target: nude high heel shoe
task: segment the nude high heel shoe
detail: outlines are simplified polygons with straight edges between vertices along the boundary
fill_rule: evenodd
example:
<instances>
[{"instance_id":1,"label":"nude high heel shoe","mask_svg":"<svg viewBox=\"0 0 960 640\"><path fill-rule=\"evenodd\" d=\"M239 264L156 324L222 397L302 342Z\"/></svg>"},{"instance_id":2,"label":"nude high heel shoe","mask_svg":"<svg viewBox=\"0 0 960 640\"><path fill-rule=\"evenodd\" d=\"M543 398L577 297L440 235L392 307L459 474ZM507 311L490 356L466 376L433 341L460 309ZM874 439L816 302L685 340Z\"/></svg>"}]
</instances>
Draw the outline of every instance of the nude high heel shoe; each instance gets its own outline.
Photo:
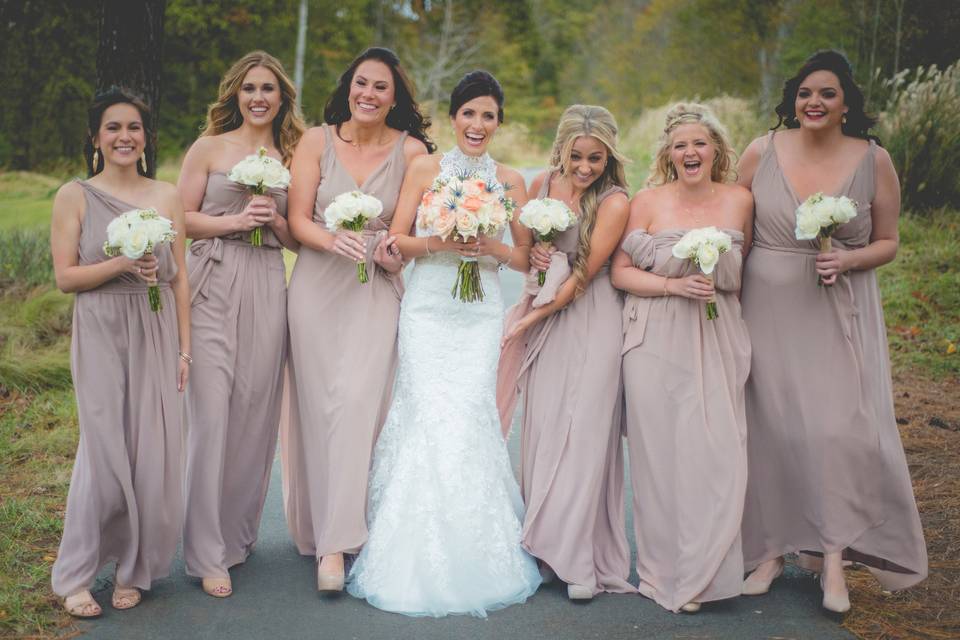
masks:
<instances>
[{"instance_id":1,"label":"nude high heel shoe","mask_svg":"<svg viewBox=\"0 0 960 640\"><path fill-rule=\"evenodd\" d=\"M782 575L784 568L784 560L780 558L779 568L770 579L765 581L755 577L756 571L752 573L744 580L741 592L742 595L752 596L759 595L763 595L769 592L772 582Z\"/></svg>"},{"instance_id":2,"label":"nude high heel shoe","mask_svg":"<svg viewBox=\"0 0 960 640\"><path fill-rule=\"evenodd\" d=\"M845 589L842 594L828 594L824 589L822 574L819 578L820 587L823 592L822 607L827 610L835 613L842 614L848 612L851 607L849 597L849 591Z\"/></svg>"}]
</instances>

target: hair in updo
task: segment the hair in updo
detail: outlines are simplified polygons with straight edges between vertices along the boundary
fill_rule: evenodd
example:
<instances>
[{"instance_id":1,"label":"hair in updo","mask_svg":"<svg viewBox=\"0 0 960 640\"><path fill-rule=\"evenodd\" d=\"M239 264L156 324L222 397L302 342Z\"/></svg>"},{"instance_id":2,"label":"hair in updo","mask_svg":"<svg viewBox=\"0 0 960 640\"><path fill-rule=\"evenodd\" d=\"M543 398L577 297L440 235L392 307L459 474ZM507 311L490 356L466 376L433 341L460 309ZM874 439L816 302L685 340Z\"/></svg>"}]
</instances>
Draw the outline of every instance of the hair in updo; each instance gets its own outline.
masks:
<instances>
[{"instance_id":1,"label":"hair in updo","mask_svg":"<svg viewBox=\"0 0 960 640\"><path fill-rule=\"evenodd\" d=\"M498 105L498 121L501 125L504 121L504 94L500 84L492 74L482 70L477 70L466 74L458 83L452 92L450 99L449 114L452 118L464 104L476 98L487 96L492 97Z\"/></svg>"},{"instance_id":2,"label":"hair in updo","mask_svg":"<svg viewBox=\"0 0 960 640\"><path fill-rule=\"evenodd\" d=\"M678 103L669 110L665 119L665 126L659 139L657 149L646 184L650 186L659 186L678 180L677 170L670 157L673 132L682 124L698 124L704 127L716 149L716 153L711 166L711 180L715 182L730 182L736 178L736 156L726 131L709 107L696 103Z\"/></svg>"},{"instance_id":3,"label":"hair in updo","mask_svg":"<svg viewBox=\"0 0 960 640\"><path fill-rule=\"evenodd\" d=\"M582 288L586 283L587 263L590 252L590 244L598 212L600 195L615 187L627 188L624 165L628 160L617 149L618 126L613 115L605 107L579 104L568 107L561 115L550 156L550 171L558 171L562 176L570 173L572 149L579 137L591 137L603 144L607 152L607 162L601 174L580 196L580 223L577 256L574 263L573 272L577 279L578 287Z\"/></svg>"},{"instance_id":4,"label":"hair in updo","mask_svg":"<svg viewBox=\"0 0 960 640\"><path fill-rule=\"evenodd\" d=\"M848 109L845 123L841 123L841 130L845 135L875 141L879 145L880 139L869 133L869 129L875 125L878 120L865 112L865 97L854 79L852 66L847 58L841 52L831 49L817 51L808 58L794 76L786 80L783 87L781 102L774 108L779 121L772 129L776 129L782 126L792 129L801 127L796 115L796 99L801 84L811 74L817 71L829 71L836 75L843 91L845 105Z\"/></svg>"},{"instance_id":5,"label":"hair in updo","mask_svg":"<svg viewBox=\"0 0 960 640\"><path fill-rule=\"evenodd\" d=\"M98 134L106 110L110 107L117 104L129 104L135 107L139 112L145 136L145 144L144 153L147 157L156 144L156 134L151 127L150 122L151 110L142 98L125 87L112 86L107 89L96 94L88 109L88 130L84 146L84 156L89 178L104 170L104 156L102 151L95 153L94 139ZM136 164L138 174L144 176L149 175L145 161L141 157Z\"/></svg>"}]
</instances>

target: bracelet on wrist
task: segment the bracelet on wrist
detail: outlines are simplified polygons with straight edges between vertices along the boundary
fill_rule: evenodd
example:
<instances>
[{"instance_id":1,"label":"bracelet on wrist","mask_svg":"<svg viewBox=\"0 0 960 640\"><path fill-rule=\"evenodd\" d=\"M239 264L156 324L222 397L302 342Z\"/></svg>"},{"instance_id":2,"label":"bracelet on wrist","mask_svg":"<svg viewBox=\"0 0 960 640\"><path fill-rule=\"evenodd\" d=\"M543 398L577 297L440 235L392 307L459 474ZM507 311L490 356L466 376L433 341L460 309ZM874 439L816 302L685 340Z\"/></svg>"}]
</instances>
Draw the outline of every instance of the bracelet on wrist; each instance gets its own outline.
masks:
<instances>
[{"instance_id":1,"label":"bracelet on wrist","mask_svg":"<svg viewBox=\"0 0 960 640\"><path fill-rule=\"evenodd\" d=\"M667 289L670 278L668 277L664 277L663 282L663 286L662 297L666 297L669 295Z\"/></svg>"},{"instance_id":2,"label":"bracelet on wrist","mask_svg":"<svg viewBox=\"0 0 960 640\"><path fill-rule=\"evenodd\" d=\"M178 357L189 365L193 363L193 357L190 355L181 351L178 351Z\"/></svg>"}]
</instances>

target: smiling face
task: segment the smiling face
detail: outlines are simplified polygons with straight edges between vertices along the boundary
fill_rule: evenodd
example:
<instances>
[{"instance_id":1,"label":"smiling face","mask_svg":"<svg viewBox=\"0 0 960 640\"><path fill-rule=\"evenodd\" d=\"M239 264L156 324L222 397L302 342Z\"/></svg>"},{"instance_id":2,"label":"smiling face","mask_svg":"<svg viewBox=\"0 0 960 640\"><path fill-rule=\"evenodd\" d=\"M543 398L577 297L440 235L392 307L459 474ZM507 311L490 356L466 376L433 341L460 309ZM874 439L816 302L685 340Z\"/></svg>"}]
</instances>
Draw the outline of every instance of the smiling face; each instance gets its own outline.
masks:
<instances>
[{"instance_id":1,"label":"smiling face","mask_svg":"<svg viewBox=\"0 0 960 640\"><path fill-rule=\"evenodd\" d=\"M499 118L498 114L499 106L496 100L490 96L480 96L463 104L451 119L459 148L468 155L478 156L484 153L495 132L499 125Z\"/></svg>"},{"instance_id":2,"label":"smiling face","mask_svg":"<svg viewBox=\"0 0 960 640\"><path fill-rule=\"evenodd\" d=\"M245 75L237 94L238 107L245 122L255 126L263 126L271 124L279 111L282 101L282 96L278 80L275 74L267 68L261 66L257 66L250 69Z\"/></svg>"},{"instance_id":3,"label":"smiling face","mask_svg":"<svg viewBox=\"0 0 960 640\"><path fill-rule=\"evenodd\" d=\"M585 190L603 174L608 160L608 149L600 140L588 135L581 135L576 138L571 149L568 166L565 170L569 172L569 177L576 188Z\"/></svg>"},{"instance_id":4,"label":"smiling face","mask_svg":"<svg viewBox=\"0 0 960 640\"><path fill-rule=\"evenodd\" d=\"M672 133L669 147L670 159L676 170L679 180L691 184L698 183L703 180L710 180L712 166L717 154L717 150L706 127L698 123L686 123L676 127Z\"/></svg>"},{"instance_id":5,"label":"smiling face","mask_svg":"<svg viewBox=\"0 0 960 640\"><path fill-rule=\"evenodd\" d=\"M140 111L133 105L128 103L119 103L108 107L102 115L100 127L93 139L93 145L101 150L105 164L113 164L123 167L135 165L144 151L146 142L146 135Z\"/></svg>"},{"instance_id":6,"label":"smiling face","mask_svg":"<svg viewBox=\"0 0 960 640\"><path fill-rule=\"evenodd\" d=\"M352 119L365 124L372 124L384 121L395 102L395 89L393 76L389 66L377 60L366 60L359 65L354 73L348 96L348 105Z\"/></svg>"},{"instance_id":7,"label":"smiling face","mask_svg":"<svg viewBox=\"0 0 960 640\"><path fill-rule=\"evenodd\" d=\"M801 127L813 130L822 130L835 126L839 127L843 116L848 110L844 103L844 95L842 87L837 75L830 71L820 70L811 73L800 83L795 101L795 115Z\"/></svg>"}]
</instances>

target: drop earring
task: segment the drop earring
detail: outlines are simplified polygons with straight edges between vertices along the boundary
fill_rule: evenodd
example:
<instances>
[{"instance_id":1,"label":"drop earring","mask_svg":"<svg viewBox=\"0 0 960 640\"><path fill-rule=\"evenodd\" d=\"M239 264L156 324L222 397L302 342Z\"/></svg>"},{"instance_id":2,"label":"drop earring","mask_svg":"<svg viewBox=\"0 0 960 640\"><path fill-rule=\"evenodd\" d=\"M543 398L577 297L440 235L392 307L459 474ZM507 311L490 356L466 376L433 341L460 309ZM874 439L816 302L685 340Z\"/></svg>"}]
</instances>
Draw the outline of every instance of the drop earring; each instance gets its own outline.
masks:
<instances>
[{"instance_id":1,"label":"drop earring","mask_svg":"<svg viewBox=\"0 0 960 640\"><path fill-rule=\"evenodd\" d=\"M147 160L146 156L145 151L141 153L140 161L144 174L148 173L147 172Z\"/></svg>"},{"instance_id":2,"label":"drop earring","mask_svg":"<svg viewBox=\"0 0 960 640\"><path fill-rule=\"evenodd\" d=\"M843 114L841 119L841 123L843 124L847 124L848 119L846 114Z\"/></svg>"},{"instance_id":3,"label":"drop earring","mask_svg":"<svg viewBox=\"0 0 960 640\"><path fill-rule=\"evenodd\" d=\"M99 148L94 147L93 152L91 156L91 169L92 173L97 173L97 167L99 159Z\"/></svg>"}]
</instances>

